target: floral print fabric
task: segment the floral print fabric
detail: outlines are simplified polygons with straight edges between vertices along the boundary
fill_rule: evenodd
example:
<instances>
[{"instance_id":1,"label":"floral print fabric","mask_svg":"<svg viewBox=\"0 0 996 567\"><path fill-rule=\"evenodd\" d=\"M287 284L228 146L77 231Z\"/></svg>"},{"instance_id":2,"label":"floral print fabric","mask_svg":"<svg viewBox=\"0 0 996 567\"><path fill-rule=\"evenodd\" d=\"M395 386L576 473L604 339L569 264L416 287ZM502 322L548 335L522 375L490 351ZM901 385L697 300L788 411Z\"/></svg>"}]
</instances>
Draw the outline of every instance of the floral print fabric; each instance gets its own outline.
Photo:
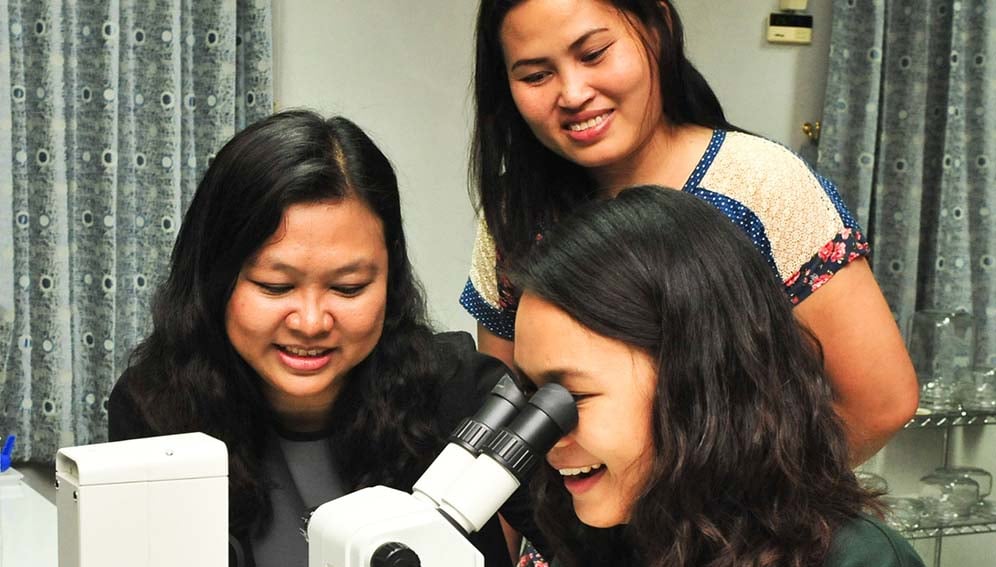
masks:
<instances>
[{"instance_id":1,"label":"floral print fabric","mask_svg":"<svg viewBox=\"0 0 996 567\"><path fill-rule=\"evenodd\" d=\"M739 227L750 239L772 270L773 275L784 285L787 297L793 305L805 300L847 264L870 253L870 247L832 182L814 172L800 157L778 144L750 134L717 130L697 166L682 189L710 203ZM518 295L503 275L501 257L482 220L479 227L470 276L460 299L461 304L487 329L498 336L510 340L514 339L514 321Z\"/></svg>"}]
</instances>

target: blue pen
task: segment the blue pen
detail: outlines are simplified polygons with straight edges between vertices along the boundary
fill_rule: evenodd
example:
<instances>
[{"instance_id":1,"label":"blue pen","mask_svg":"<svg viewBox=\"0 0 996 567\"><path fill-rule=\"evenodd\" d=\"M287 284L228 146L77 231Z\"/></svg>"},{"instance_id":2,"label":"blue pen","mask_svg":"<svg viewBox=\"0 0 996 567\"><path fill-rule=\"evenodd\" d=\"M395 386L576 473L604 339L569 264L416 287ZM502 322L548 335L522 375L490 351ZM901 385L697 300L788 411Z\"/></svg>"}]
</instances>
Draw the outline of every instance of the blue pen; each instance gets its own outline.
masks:
<instances>
[{"instance_id":1,"label":"blue pen","mask_svg":"<svg viewBox=\"0 0 996 567\"><path fill-rule=\"evenodd\" d=\"M10 468L12 461L12 456L16 439L16 435L11 434L7 437L2 450L0 453L0 473L4 472Z\"/></svg>"}]
</instances>

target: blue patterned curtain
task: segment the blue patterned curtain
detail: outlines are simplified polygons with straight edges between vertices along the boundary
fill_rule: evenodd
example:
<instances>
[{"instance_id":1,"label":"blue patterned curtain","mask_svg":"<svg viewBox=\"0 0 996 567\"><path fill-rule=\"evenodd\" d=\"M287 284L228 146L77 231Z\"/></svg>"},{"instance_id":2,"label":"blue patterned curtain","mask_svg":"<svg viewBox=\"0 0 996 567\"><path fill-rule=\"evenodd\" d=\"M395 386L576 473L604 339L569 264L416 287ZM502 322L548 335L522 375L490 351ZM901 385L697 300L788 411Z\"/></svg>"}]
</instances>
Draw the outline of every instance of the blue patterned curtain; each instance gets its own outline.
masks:
<instances>
[{"instance_id":1,"label":"blue patterned curtain","mask_svg":"<svg viewBox=\"0 0 996 567\"><path fill-rule=\"evenodd\" d=\"M52 461L57 447L106 441L106 400L112 385L125 366L129 352L150 327L150 300L157 283L163 279L177 228L201 174L216 150L240 127L272 112L270 0L180 0L149 2L141 0L0 0L0 437L15 432L19 437L17 460Z\"/></svg>"},{"instance_id":2,"label":"blue patterned curtain","mask_svg":"<svg viewBox=\"0 0 996 567\"><path fill-rule=\"evenodd\" d=\"M996 4L989 0L834 0L829 76L817 167L836 181L873 242L872 268L900 323L905 326L916 309L966 309L976 318L976 364L996 365Z\"/></svg>"}]
</instances>

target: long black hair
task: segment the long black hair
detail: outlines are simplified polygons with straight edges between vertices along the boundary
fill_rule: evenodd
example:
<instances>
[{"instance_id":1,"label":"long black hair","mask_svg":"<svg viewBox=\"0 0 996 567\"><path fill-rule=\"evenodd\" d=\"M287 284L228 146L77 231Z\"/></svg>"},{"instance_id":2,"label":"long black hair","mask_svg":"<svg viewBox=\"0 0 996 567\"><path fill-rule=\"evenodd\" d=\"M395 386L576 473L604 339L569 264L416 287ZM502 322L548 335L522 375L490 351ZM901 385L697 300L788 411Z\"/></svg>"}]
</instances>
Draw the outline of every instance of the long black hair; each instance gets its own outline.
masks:
<instances>
[{"instance_id":1,"label":"long black hair","mask_svg":"<svg viewBox=\"0 0 996 567\"><path fill-rule=\"evenodd\" d=\"M472 197L485 220L502 257L511 259L527 251L534 241L538 228L548 226L581 203L594 197L597 191L594 183L585 169L548 149L536 138L518 111L511 94L500 37L500 29L507 13L525 0L481 0L476 25L476 56L474 82L475 119L470 166ZM679 16L670 0L608 0L633 26L642 26L644 46L656 69L663 116L673 126L689 124L733 130L738 129L727 122L720 103L705 79L685 56L683 30ZM651 46L649 37L662 37L657 47Z\"/></svg>"},{"instance_id":2,"label":"long black hair","mask_svg":"<svg viewBox=\"0 0 996 567\"><path fill-rule=\"evenodd\" d=\"M127 373L137 378L130 393L156 434L201 430L226 442L229 451L230 519L233 533L265 525L270 507L261 467L263 445L273 414L261 391L259 375L234 351L225 331L225 310L242 266L278 228L285 210L292 205L357 197L381 219L388 253L386 313L382 337L370 355L350 372L331 412L332 449L345 457L337 460L347 490L377 484L397 486L410 482L440 438L432 417L438 395L433 377L435 364L423 293L407 256L396 177L390 162L363 131L344 117L325 118L308 111L285 111L259 121L239 133L220 150L201 181L186 214L173 249L169 277L158 290L153 306L153 332L133 353ZM377 379L353 379L374 374Z\"/></svg>"},{"instance_id":3,"label":"long black hair","mask_svg":"<svg viewBox=\"0 0 996 567\"><path fill-rule=\"evenodd\" d=\"M525 291L546 300L595 333L631 345L652 357L658 374L652 408L653 470L624 527L598 531L579 522L558 474L549 467L535 481L537 518L559 557L568 566L610 564L613 557L626 557L623 564L652 566L683 565L722 567L821 565L836 528L866 509L876 510L874 496L860 488L848 465L848 449L844 428L833 407L833 396L816 339L797 323L778 282L745 235L728 218L700 199L680 191L650 185L622 191L615 199L591 202L551 229L513 271L513 281Z\"/></svg>"}]
</instances>

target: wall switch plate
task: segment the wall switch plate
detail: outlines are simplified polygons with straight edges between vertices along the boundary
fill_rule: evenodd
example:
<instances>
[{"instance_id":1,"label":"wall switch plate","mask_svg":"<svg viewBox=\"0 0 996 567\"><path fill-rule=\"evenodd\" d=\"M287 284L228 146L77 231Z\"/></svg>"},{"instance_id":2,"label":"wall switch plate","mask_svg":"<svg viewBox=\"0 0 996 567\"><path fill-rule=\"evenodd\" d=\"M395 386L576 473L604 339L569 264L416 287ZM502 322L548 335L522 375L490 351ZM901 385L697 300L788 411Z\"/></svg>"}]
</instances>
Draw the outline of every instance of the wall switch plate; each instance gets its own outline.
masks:
<instances>
[{"instance_id":1,"label":"wall switch plate","mask_svg":"<svg viewBox=\"0 0 996 567\"><path fill-rule=\"evenodd\" d=\"M803 14L772 13L769 17L767 29L767 41L773 43L806 44L812 43L812 35L813 19L812 15Z\"/></svg>"}]
</instances>

